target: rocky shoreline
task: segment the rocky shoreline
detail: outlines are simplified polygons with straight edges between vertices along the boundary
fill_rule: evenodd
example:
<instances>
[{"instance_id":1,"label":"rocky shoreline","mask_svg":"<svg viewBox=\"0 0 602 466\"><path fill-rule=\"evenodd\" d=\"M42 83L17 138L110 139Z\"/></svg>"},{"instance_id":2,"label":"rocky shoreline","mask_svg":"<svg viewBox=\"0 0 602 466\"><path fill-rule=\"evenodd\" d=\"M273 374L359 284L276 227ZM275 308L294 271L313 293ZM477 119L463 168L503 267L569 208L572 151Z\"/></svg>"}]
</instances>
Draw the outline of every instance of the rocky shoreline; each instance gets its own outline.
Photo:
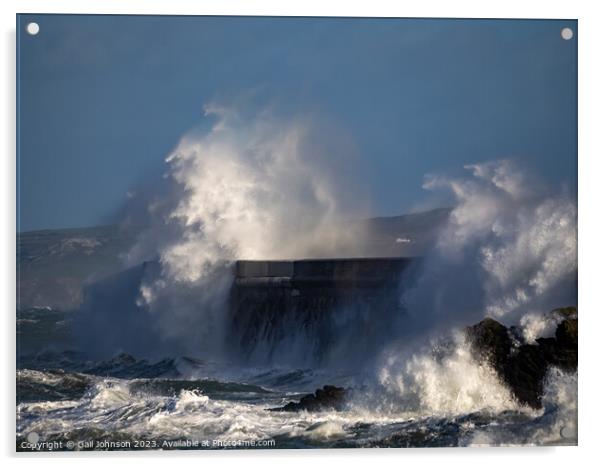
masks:
<instances>
[{"instance_id":1,"label":"rocky shoreline","mask_svg":"<svg viewBox=\"0 0 602 466\"><path fill-rule=\"evenodd\" d=\"M551 311L550 317L559 320L553 337L535 339L535 345L521 341L520 334L515 327L508 328L491 318L487 318L477 324L466 329L466 334L472 347L473 356L479 361L490 365L520 403L537 409L541 408L545 376L550 366L556 366L567 372L577 371L578 359L578 329L577 310L574 306Z\"/></svg>"},{"instance_id":2,"label":"rocky shoreline","mask_svg":"<svg viewBox=\"0 0 602 466\"><path fill-rule=\"evenodd\" d=\"M325 385L323 388L317 389L315 393L303 396L298 402L290 402L284 406L272 409L269 411L276 411L295 412L304 410L310 412L320 411L328 409L340 410L344 408L346 400L351 390L330 385Z\"/></svg>"},{"instance_id":3,"label":"rocky shoreline","mask_svg":"<svg viewBox=\"0 0 602 466\"><path fill-rule=\"evenodd\" d=\"M486 318L480 322L465 329L465 333L470 344L473 356L477 361L493 368L501 380L510 390L519 403L537 409L541 409L545 378L550 367L558 367L564 371L571 373L577 371L578 361L578 323L576 307L566 307L553 310L548 314L548 318L553 319L557 324L553 337L537 338L534 343L527 343L518 328L505 326L492 318ZM333 409L338 411L344 409L352 390L347 388L325 385L314 393L303 396L298 402L290 402L284 406L271 409L271 411L295 412L304 410L311 412Z\"/></svg>"}]
</instances>

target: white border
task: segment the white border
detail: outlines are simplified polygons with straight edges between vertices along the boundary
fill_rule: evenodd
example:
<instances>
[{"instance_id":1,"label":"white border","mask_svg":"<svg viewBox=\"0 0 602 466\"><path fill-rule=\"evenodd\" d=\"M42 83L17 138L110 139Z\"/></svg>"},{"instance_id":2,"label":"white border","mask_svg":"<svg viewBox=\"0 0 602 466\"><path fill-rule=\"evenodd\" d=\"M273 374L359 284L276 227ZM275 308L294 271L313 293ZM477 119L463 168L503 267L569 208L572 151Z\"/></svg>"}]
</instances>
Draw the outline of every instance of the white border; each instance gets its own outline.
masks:
<instances>
[{"instance_id":1,"label":"white border","mask_svg":"<svg viewBox=\"0 0 602 466\"><path fill-rule=\"evenodd\" d=\"M509 0L505 2L494 2L430 0L417 2L393 2L380 0L364 1L331 1L310 0L290 2L282 2L271 0L258 0L251 2L247 0L209 0L194 2L183 0L178 0L167 2L159 0L147 0L143 2L134 0L118 0L81 2L76 0L54 0L51 4L45 0L17 1L19 12L41 13L45 12L68 13L154 14L253 15L298 16L382 16L439 17L488 17L503 18L507 17L532 18L575 18L584 7L556 0L527 2L518 0Z\"/></svg>"},{"instance_id":2,"label":"white border","mask_svg":"<svg viewBox=\"0 0 602 466\"><path fill-rule=\"evenodd\" d=\"M22 454L16 456L27 463L35 461L64 461L69 458L79 461L122 463L129 459L157 464L170 460L178 463L208 461L260 464L285 461L289 464L326 463L341 461L348 463L363 463L369 460L398 465L402 462L477 464L507 464L519 460L531 463L543 461L547 464L574 464L600 456L597 451L600 434L600 351L596 344L602 337L600 297L602 286L598 270L602 263L599 244L602 239L600 224L602 175L599 110L602 106L600 87L602 80L600 61L602 38L602 24L593 1L537 1L511 0L492 2L465 0L436 0L415 2L298 0L293 2L228 0L211 1L173 0L168 1L148 0L87 0L22 1L4 0L0 3L2 28L2 88L4 108L1 114L3 151L2 164L2 199L0 215L3 221L0 255L4 326L2 387L1 436L3 454L15 460L14 408L15 244L15 13L214 14L238 15L457 17L519 18L558 18L579 20L579 277L580 337L579 406L579 447L411 450L367 450L184 452L115 453L34 455Z\"/></svg>"}]
</instances>

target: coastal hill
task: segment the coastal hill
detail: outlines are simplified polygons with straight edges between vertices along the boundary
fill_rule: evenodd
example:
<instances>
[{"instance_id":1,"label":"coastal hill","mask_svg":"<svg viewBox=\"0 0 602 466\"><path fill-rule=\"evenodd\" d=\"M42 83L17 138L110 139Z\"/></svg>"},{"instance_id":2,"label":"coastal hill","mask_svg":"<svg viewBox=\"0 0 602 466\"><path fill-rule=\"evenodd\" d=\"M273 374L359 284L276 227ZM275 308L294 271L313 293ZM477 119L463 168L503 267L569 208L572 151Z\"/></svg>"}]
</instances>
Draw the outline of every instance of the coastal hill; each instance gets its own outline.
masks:
<instances>
[{"instance_id":1,"label":"coastal hill","mask_svg":"<svg viewBox=\"0 0 602 466\"><path fill-rule=\"evenodd\" d=\"M49 307L55 309L67 310L78 309L83 297L83 287L124 269L123 256L135 244L137 236L144 229L112 225L86 228L31 231L17 234L17 309ZM380 217L346 222L340 226L349 231L367 231L366 239L358 255L365 257L402 257L422 255L436 237L436 233L448 218L450 209L443 208L424 212L388 217Z\"/></svg>"}]
</instances>

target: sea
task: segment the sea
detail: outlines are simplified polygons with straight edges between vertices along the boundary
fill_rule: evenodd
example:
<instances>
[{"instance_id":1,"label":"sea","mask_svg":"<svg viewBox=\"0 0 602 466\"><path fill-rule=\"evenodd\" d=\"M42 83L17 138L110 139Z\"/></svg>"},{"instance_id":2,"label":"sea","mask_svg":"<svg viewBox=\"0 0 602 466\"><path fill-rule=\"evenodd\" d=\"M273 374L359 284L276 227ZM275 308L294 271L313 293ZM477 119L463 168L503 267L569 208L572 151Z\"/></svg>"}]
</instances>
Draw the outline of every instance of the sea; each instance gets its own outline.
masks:
<instances>
[{"instance_id":1,"label":"sea","mask_svg":"<svg viewBox=\"0 0 602 466\"><path fill-rule=\"evenodd\" d=\"M577 441L577 374L566 374L554 369L548 374L542 408L538 410L519 406L487 368L476 366L462 346L457 346L445 357L426 354L409 360L404 373L394 375L390 368L381 370L376 380L363 369L338 369L313 367L289 367L282 365L252 366L208 360L184 354L152 359L119 353L108 359L94 359L74 349L70 343L73 314L44 307L17 311L16 446L18 451L225 449L257 449L509 446L526 445L575 445ZM318 412L289 412L273 410L312 392L326 384L346 387L349 391L349 402L343 410L326 409Z\"/></svg>"}]
</instances>

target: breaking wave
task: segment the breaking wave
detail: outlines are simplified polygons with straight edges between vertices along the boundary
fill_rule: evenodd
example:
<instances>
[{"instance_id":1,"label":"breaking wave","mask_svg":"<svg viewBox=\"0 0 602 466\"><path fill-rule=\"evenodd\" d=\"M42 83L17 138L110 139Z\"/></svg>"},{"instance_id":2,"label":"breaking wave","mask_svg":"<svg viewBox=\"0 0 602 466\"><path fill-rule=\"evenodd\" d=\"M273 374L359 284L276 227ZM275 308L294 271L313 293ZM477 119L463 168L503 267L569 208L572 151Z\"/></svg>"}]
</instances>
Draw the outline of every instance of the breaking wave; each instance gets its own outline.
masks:
<instances>
[{"instance_id":1,"label":"breaking wave","mask_svg":"<svg viewBox=\"0 0 602 466\"><path fill-rule=\"evenodd\" d=\"M363 229L334 228L342 220L367 215L366 196L357 196L361 189L349 173L353 151L348 144L335 143L340 139L322 123L309 117L286 120L265 111L245 118L231 108L210 104L204 108L206 118L214 118L214 123L209 131L194 130L185 135L167 158L166 190L148 204L148 221L151 225L128 255L127 262L133 265L158 256L159 270L145 274L139 288L137 305L157 329L155 343L180 353L208 355L218 359L224 352L225 327L224 312L232 278L230 264L237 259L279 259L352 255L363 242Z\"/></svg>"},{"instance_id":2,"label":"breaking wave","mask_svg":"<svg viewBox=\"0 0 602 466\"><path fill-rule=\"evenodd\" d=\"M388 319L374 326L370 315L354 316L335 326L292 319L287 331L296 336L301 324L308 335L292 341L310 345L319 337L327 341L345 340L366 354L365 347L378 355L369 359L340 347L320 361L286 359L305 348L280 349L272 360L269 340L260 341L257 347L267 355L257 367L242 366L230 358L228 332L232 317L225 309L232 282L231 263L237 259L271 259L352 255L365 239L361 231L332 228L349 214L349 192L336 174L347 158L323 144L310 120L285 121L261 112L249 121L227 108L208 106L205 113L217 119L210 132L193 131L183 138L167 159L167 192L147 206L151 225L126 258L134 268L89 292L88 308L84 306L81 340L88 350L130 350L136 357L124 355L109 361L47 365L26 364L19 370L18 443L32 432L44 433L46 440L86 438L168 440L276 441L277 447L426 446L541 444L576 443L576 376L553 369L548 373L541 410L521 406L490 366L475 361L462 330L489 315L518 328L526 343L548 335L558 322L543 312L576 302L576 203L568 196L543 187L508 160L469 165L463 178L426 177L425 189L444 189L452 195L454 205L432 251L422 260L418 278L399 295L399 306L382 313ZM324 383L339 383L353 389L348 409L315 413L268 411L313 390ZM152 363L135 359L146 354L164 358ZM350 211L357 217L367 212L361 204ZM368 328L384 329L379 339Z\"/></svg>"},{"instance_id":3,"label":"breaking wave","mask_svg":"<svg viewBox=\"0 0 602 466\"><path fill-rule=\"evenodd\" d=\"M451 364L440 367L436 363L419 358L413 364L417 378L415 388L429 386L433 391L408 393L399 398L371 393L371 403L362 396L356 397L344 411L298 412L281 412L268 410L300 396L290 383L295 377L280 370L279 378L289 378L288 391L273 385L261 386L238 382L207 379L125 379L79 374L87 379L83 392L48 401L41 392L18 405L17 446L31 433L38 433L44 441L85 442L91 439L109 442L143 442L142 448L181 448L182 442L205 442L204 448L220 448L224 445L242 445L264 441L262 445L281 448L314 447L385 446L442 446L576 444L576 375L569 376L558 371L550 371L542 410L518 409L489 373L476 374L473 365L464 363L466 355L459 351L453 356ZM57 383L40 372L20 371L18 377L44 386ZM458 369L468 370L471 381L465 386L459 382ZM399 383L383 380L384 385ZM424 376L431 378L429 382L420 379ZM78 448L89 448L82 442Z\"/></svg>"}]
</instances>

